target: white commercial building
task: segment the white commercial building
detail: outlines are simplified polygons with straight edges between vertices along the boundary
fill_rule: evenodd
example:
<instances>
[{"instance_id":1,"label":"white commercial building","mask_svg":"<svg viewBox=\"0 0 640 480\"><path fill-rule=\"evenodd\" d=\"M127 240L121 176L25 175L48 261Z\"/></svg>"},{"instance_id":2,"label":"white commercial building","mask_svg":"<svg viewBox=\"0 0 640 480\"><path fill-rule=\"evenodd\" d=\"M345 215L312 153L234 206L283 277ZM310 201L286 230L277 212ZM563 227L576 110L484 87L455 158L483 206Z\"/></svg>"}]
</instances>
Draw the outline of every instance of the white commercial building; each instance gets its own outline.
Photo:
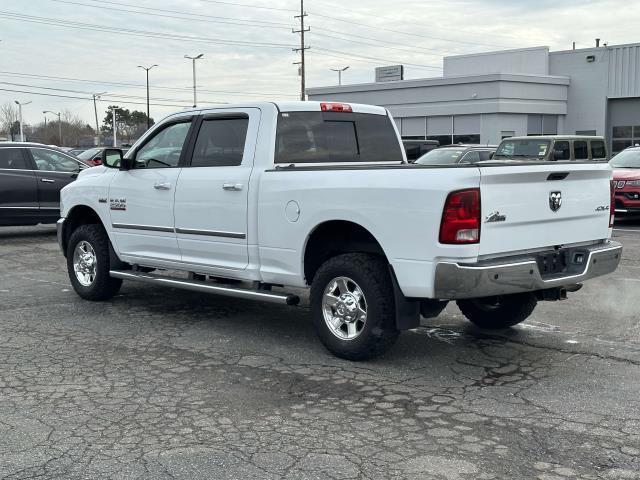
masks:
<instances>
[{"instance_id":1,"label":"white commercial building","mask_svg":"<svg viewBox=\"0 0 640 480\"><path fill-rule=\"evenodd\" d=\"M307 89L309 100L329 100L375 104L387 107L395 117L402 136L409 139L438 139L442 145L458 142L496 144L504 137L516 135L557 134L584 134L606 136L611 153L615 153L632 144L640 143L640 43L552 52L546 47L541 47L444 57L442 77L314 88Z\"/></svg>"}]
</instances>

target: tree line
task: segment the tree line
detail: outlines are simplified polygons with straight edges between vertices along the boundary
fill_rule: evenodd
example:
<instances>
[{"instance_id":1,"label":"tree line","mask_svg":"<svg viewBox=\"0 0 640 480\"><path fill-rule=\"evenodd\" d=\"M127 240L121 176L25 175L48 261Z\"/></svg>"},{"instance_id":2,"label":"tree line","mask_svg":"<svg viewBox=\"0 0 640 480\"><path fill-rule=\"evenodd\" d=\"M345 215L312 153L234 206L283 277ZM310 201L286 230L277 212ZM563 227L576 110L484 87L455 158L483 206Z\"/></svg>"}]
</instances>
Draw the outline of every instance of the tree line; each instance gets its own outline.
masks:
<instances>
[{"instance_id":1,"label":"tree line","mask_svg":"<svg viewBox=\"0 0 640 480\"><path fill-rule=\"evenodd\" d=\"M62 146L91 146L95 144L96 129L68 110L61 111L60 122L57 116L49 115L48 121L44 121L34 124L23 123L23 131L26 141ZM131 111L127 109L112 105L106 111L100 130L102 144L110 143L113 136L112 108L116 109L116 128L118 144L131 144L147 130L147 113L135 110ZM18 107L12 103L8 102L0 106L0 137L10 141L20 141L20 129ZM150 119L150 124L154 123L153 119Z\"/></svg>"}]
</instances>

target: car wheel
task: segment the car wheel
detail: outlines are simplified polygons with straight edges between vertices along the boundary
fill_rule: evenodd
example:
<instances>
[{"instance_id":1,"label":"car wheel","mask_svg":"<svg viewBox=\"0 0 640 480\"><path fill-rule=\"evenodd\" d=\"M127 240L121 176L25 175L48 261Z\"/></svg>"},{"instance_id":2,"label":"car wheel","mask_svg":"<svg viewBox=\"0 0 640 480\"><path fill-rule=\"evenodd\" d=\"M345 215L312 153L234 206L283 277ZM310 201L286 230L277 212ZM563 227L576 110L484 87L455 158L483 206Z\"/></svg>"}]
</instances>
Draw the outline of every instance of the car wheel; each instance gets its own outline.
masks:
<instances>
[{"instance_id":1,"label":"car wheel","mask_svg":"<svg viewBox=\"0 0 640 480\"><path fill-rule=\"evenodd\" d=\"M457 305L466 318L480 328L492 330L508 328L524 321L531 315L537 304L537 299L533 293L521 293L508 295L487 297L475 299L463 300L458 300Z\"/></svg>"},{"instance_id":2,"label":"car wheel","mask_svg":"<svg viewBox=\"0 0 640 480\"><path fill-rule=\"evenodd\" d=\"M327 349L338 357L356 361L369 359L381 355L395 342L399 334L395 321L395 308L392 284L386 262L379 256L357 253L350 253L334 257L326 261L316 273L311 288L311 306L315 328L320 339Z\"/></svg>"},{"instance_id":3,"label":"car wheel","mask_svg":"<svg viewBox=\"0 0 640 480\"><path fill-rule=\"evenodd\" d=\"M68 273L74 290L84 299L97 301L110 299L118 292L123 280L113 278L109 275L110 267L110 243L107 235L101 225L90 224L81 226L72 232L68 243L67 256Z\"/></svg>"}]
</instances>

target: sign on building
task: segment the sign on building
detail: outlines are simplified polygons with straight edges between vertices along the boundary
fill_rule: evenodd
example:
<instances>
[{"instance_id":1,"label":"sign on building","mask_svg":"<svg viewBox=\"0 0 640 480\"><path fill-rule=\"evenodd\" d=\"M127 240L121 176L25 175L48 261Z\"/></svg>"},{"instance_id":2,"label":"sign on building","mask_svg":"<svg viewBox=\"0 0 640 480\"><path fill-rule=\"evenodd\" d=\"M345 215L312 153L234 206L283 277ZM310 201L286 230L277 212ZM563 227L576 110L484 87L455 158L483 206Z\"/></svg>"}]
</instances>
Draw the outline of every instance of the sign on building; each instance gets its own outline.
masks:
<instances>
[{"instance_id":1,"label":"sign on building","mask_svg":"<svg viewBox=\"0 0 640 480\"><path fill-rule=\"evenodd\" d=\"M404 79L404 65L395 65L393 66L377 67L375 70L375 81L378 82L399 81Z\"/></svg>"}]
</instances>

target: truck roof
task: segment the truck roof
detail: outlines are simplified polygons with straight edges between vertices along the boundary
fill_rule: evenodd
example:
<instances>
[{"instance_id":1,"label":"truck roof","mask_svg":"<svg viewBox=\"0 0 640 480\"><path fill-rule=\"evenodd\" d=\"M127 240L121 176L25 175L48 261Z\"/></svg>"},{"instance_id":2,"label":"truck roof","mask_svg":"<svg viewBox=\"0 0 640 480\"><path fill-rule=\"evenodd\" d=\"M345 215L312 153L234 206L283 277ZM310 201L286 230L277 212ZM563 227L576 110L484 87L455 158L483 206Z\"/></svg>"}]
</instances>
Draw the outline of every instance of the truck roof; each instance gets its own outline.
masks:
<instances>
[{"instance_id":1,"label":"truck roof","mask_svg":"<svg viewBox=\"0 0 640 480\"><path fill-rule=\"evenodd\" d=\"M371 105L347 102L340 102L327 100L322 102L318 101L288 101L258 102L231 104L210 105L182 111L173 114L192 112L194 113L216 109L250 108L251 107L257 108L275 105L278 110L286 112L299 111L322 111L321 104L334 104L349 105L354 113L362 113L383 115L387 115L387 110L383 107Z\"/></svg>"}]
</instances>

